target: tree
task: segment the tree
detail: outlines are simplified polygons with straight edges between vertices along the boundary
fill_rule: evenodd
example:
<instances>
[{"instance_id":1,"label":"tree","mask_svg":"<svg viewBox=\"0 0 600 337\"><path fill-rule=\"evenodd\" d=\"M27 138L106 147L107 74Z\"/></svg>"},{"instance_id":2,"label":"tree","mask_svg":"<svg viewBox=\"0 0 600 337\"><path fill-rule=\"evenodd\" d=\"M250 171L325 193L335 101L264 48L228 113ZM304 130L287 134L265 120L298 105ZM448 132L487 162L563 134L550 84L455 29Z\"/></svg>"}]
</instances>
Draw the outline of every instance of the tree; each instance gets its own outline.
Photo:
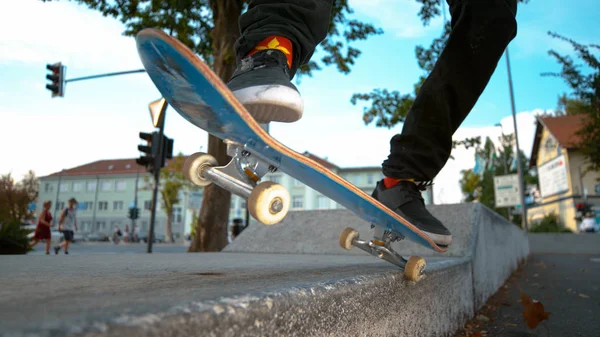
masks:
<instances>
[{"instance_id":1,"label":"tree","mask_svg":"<svg viewBox=\"0 0 600 337\"><path fill-rule=\"evenodd\" d=\"M475 200L480 192L481 184L481 179L480 175L476 174L471 168L467 170L461 170L462 177L460 181L461 190L465 197L463 201L470 202Z\"/></svg>"},{"instance_id":2,"label":"tree","mask_svg":"<svg viewBox=\"0 0 600 337\"><path fill-rule=\"evenodd\" d=\"M0 176L0 222L18 222L31 219L35 216L34 212L29 210L29 204L37 200L38 194L38 180L33 171L29 171L20 182L15 182L10 173L5 175Z\"/></svg>"},{"instance_id":3,"label":"tree","mask_svg":"<svg viewBox=\"0 0 600 337\"><path fill-rule=\"evenodd\" d=\"M111 1L107 0L71 0L121 21L125 26L125 36L135 36L142 28L151 27L161 29L174 36L200 56L215 72L223 80L228 80L235 69L234 43L239 36L238 18L245 8L247 0L170 0L166 1L134 0ZM372 25L348 18L353 11L346 0L333 1L332 15L328 37L318 46L325 54L320 60L313 60L299 69L298 76L310 76L324 66L334 66L341 72L347 74L356 59L360 55L360 51L352 46L353 42L365 39L383 32ZM206 186L197 225L197 231L189 251L219 251L227 245L227 233L228 217L231 194L214 184ZM225 164L231 159L226 153L226 145L218 138L209 135L207 152L215 157L220 164Z\"/></svg>"},{"instance_id":4,"label":"tree","mask_svg":"<svg viewBox=\"0 0 600 337\"><path fill-rule=\"evenodd\" d=\"M514 141L514 134L508 134L500 137L501 146L498 150L489 137L486 137L483 147L477 147L476 152L476 158L479 157L483 159L482 172L478 173L471 169L461 171L462 176L459 182L464 196L464 201L478 201L494 210L501 215L508 219L509 215L507 208L495 208L494 181L494 177L509 174L514 174L518 173L516 165L512 165L516 160L514 151L512 145ZM537 175L534 169L529 169L527 164L529 160L523 151L519 151L522 168L524 176L524 188L531 185L538 185ZM512 218L515 224L520 225L516 218Z\"/></svg>"},{"instance_id":5,"label":"tree","mask_svg":"<svg viewBox=\"0 0 600 337\"><path fill-rule=\"evenodd\" d=\"M580 130L576 132L580 140L578 146L581 150L589 167L584 172L593 171L600 172L600 62L598 57L592 53L600 51L600 45L592 44L584 45L553 32L548 32L549 36L568 42L573 48L585 67L588 71L584 72L582 65L576 63L570 56L562 55L554 50L547 52L555 58L562 68L560 73L543 73L542 76L552 76L562 78L572 90L570 97L565 94L559 97L557 111L561 114L580 114L586 116L586 121Z\"/></svg>"},{"instance_id":6,"label":"tree","mask_svg":"<svg viewBox=\"0 0 600 337\"><path fill-rule=\"evenodd\" d=\"M181 191L192 187L182 172L185 160L184 156L180 153L179 155L169 162L165 167L161 169L160 176L160 180L162 184L162 188L160 189L161 199L161 204L167 216L167 220L165 228L165 238L166 242L173 242L173 236L172 229L174 205L178 204L180 201L180 195Z\"/></svg>"},{"instance_id":7,"label":"tree","mask_svg":"<svg viewBox=\"0 0 600 337\"><path fill-rule=\"evenodd\" d=\"M432 41L431 45L427 49L420 45L415 48L415 54L419 66L424 72L413 86L414 88L412 93L402 94L396 90L392 90L376 88L370 93L354 94L349 101L355 106L359 101L363 101L371 105L364 107L363 120L366 125L370 124L374 122L377 127L385 127L390 128L404 121L418 93L428 74L432 71L437 60L441 54L445 46L451 31L451 22L446 22L440 36ZM432 19L442 14L444 1L430 0L415 0L422 5L418 15L424 25L428 25ZM479 145L480 141L479 137L469 138L462 141L453 141L452 147L464 146L468 149L470 146ZM527 3L529 0L517 0L521 3Z\"/></svg>"}]
</instances>

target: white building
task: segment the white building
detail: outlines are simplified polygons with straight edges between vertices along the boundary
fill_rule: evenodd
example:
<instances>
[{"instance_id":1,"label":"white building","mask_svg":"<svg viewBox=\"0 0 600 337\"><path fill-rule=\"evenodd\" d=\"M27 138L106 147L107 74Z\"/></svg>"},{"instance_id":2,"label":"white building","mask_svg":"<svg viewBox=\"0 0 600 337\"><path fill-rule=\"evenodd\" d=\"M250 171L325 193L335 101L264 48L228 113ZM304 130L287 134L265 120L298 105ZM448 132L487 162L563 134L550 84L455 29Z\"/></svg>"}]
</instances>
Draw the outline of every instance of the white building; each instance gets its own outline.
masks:
<instances>
[{"instance_id":1,"label":"white building","mask_svg":"<svg viewBox=\"0 0 600 337\"><path fill-rule=\"evenodd\" d=\"M101 160L58 172L40 178L40 191L37 204L38 211L45 200L52 200L54 204L54 215L56 220L60 210L64 208L67 200L73 197L77 199L79 209L78 214L79 232L85 236L103 234L109 236L117 225L122 231L127 224L131 229L132 221L127 217L129 207L133 206L136 199L140 210L139 219L135 221L140 227L140 236L145 237L149 229L150 211L152 192L150 187L151 175L133 159L118 159L114 160ZM281 184L289 191L291 198L290 209L296 211L307 210L344 208L335 202L295 179L281 172L270 173L264 178ZM182 191L179 204L174 207L173 229L174 239L181 240L191 230L193 214L198 212L202 201L203 191L201 187L193 190ZM304 155L318 162L363 190L370 195L377 181L383 177L380 167L341 168L326 160L305 152ZM235 220L246 222L246 199L232 195L229 217L231 223ZM160 206L160 192L155 224L156 238L164 237L166 220L166 215ZM431 203L431 188L422 193L427 205ZM250 223L256 221L250 217Z\"/></svg>"}]
</instances>

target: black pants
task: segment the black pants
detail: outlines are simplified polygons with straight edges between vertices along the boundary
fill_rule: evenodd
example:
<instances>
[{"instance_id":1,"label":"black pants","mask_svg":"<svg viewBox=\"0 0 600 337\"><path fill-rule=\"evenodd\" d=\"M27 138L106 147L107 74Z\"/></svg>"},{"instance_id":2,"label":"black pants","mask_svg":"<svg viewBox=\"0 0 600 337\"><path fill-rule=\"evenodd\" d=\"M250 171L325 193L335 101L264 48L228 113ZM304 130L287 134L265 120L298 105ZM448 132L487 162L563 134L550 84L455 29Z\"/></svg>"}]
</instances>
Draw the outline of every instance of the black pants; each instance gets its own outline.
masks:
<instances>
[{"instance_id":1,"label":"black pants","mask_svg":"<svg viewBox=\"0 0 600 337\"><path fill-rule=\"evenodd\" d=\"M390 155L383 163L383 172L385 176L397 178L412 178L418 181L430 181L438 174L448 160L452 147L452 136L469 113L488 83L507 45L516 35L516 0L447 0L450 9L452 30L448 41L433 70L424 83L404 123L402 132L392 138ZM290 39L294 45L293 75L300 64L308 62L316 47L326 36L330 20L332 0L255 0L250 2L247 12L241 16L239 22L242 35L235 45L238 61L257 44L269 35L281 35Z\"/></svg>"}]
</instances>

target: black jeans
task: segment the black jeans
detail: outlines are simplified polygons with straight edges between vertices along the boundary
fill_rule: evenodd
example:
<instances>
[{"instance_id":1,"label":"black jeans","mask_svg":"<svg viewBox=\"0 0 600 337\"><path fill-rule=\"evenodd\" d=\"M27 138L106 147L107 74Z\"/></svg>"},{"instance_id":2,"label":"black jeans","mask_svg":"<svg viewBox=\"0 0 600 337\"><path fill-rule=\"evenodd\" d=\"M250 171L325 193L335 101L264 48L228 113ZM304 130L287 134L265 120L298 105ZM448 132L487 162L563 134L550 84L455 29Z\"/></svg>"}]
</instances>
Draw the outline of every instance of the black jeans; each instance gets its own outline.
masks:
<instances>
[{"instance_id":1,"label":"black jeans","mask_svg":"<svg viewBox=\"0 0 600 337\"><path fill-rule=\"evenodd\" d=\"M516 0L447 0L450 9L452 30L449 39L434 68L422 86L406 119L401 134L392 137L390 154L383 164L383 172L385 176L396 178L412 178L418 181L431 181L445 165L452 149L452 136L469 113L487 85L507 45L516 35L517 27L515 18L517 7ZM241 36L236 45L237 62L257 44L269 35L281 35L290 39L294 45L293 75L299 65L308 62L316 47L326 36L330 21L332 0L255 0L250 2L247 12L240 17Z\"/></svg>"}]
</instances>

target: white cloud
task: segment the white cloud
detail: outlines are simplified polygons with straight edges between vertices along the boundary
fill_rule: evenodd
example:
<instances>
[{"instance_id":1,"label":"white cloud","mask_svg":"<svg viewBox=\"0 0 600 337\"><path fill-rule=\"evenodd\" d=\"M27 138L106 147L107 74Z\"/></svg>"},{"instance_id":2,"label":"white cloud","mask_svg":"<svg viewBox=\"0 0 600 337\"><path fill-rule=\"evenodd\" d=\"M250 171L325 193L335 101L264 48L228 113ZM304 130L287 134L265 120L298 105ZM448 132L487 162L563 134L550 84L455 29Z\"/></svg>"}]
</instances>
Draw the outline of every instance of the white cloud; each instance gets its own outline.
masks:
<instances>
[{"instance_id":1,"label":"white cloud","mask_svg":"<svg viewBox=\"0 0 600 337\"><path fill-rule=\"evenodd\" d=\"M433 32L440 33L443 25L443 16L439 16L431 20L427 26L424 26L418 15L421 5L412 0L352 0L351 5L355 10L355 12L372 18L376 26L380 27L386 32L391 32L398 37L405 38L416 38L425 36ZM445 1L443 1L445 7Z\"/></svg>"},{"instance_id":2,"label":"white cloud","mask_svg":"<svg viewBox=\"0 0 600 337\"><path fill-rule=\"evenodd\" d=\"M472 148L468 149L462 147L455 149L452 153L454 160L450 159L435 179L434 190L434 202L437 204L460 203L463 197L460 187L459 181L461 176L460 171L473 168L475 164L474 156L476 151ZM460 127L452 139L459 140L472 137L481 136L483 142L487 136L499 147L501 142L499 140L502 133L509 134L514 132L513 119L511 115L502 119L500 123L502 128L494 126L484 127ZM537 109L530 112L525 112L517 113L517 125L519 137L519 146L528 158L531 154L535 131L535 117L544 111Z\"/></svg>"},{"instance_id":3,"label":"white cloud","mask_svg":"<svg viewBox=\"0 0 600 337\"><path fill-rule=\"evenodd\" d=\"M97 70L141 68L141 63L138 58L133 37L122 37L124 26L114 18L103 17L101 13L87 9L87 7L70 2L44 2L33 0L20 0L8 2L0 13L0 31L4 32L0 37L0 63L44 63L60 61L74 68L93 67ZM27 13L27 20L23 19L23 13Z\"/></svg>"}]
</instances>

